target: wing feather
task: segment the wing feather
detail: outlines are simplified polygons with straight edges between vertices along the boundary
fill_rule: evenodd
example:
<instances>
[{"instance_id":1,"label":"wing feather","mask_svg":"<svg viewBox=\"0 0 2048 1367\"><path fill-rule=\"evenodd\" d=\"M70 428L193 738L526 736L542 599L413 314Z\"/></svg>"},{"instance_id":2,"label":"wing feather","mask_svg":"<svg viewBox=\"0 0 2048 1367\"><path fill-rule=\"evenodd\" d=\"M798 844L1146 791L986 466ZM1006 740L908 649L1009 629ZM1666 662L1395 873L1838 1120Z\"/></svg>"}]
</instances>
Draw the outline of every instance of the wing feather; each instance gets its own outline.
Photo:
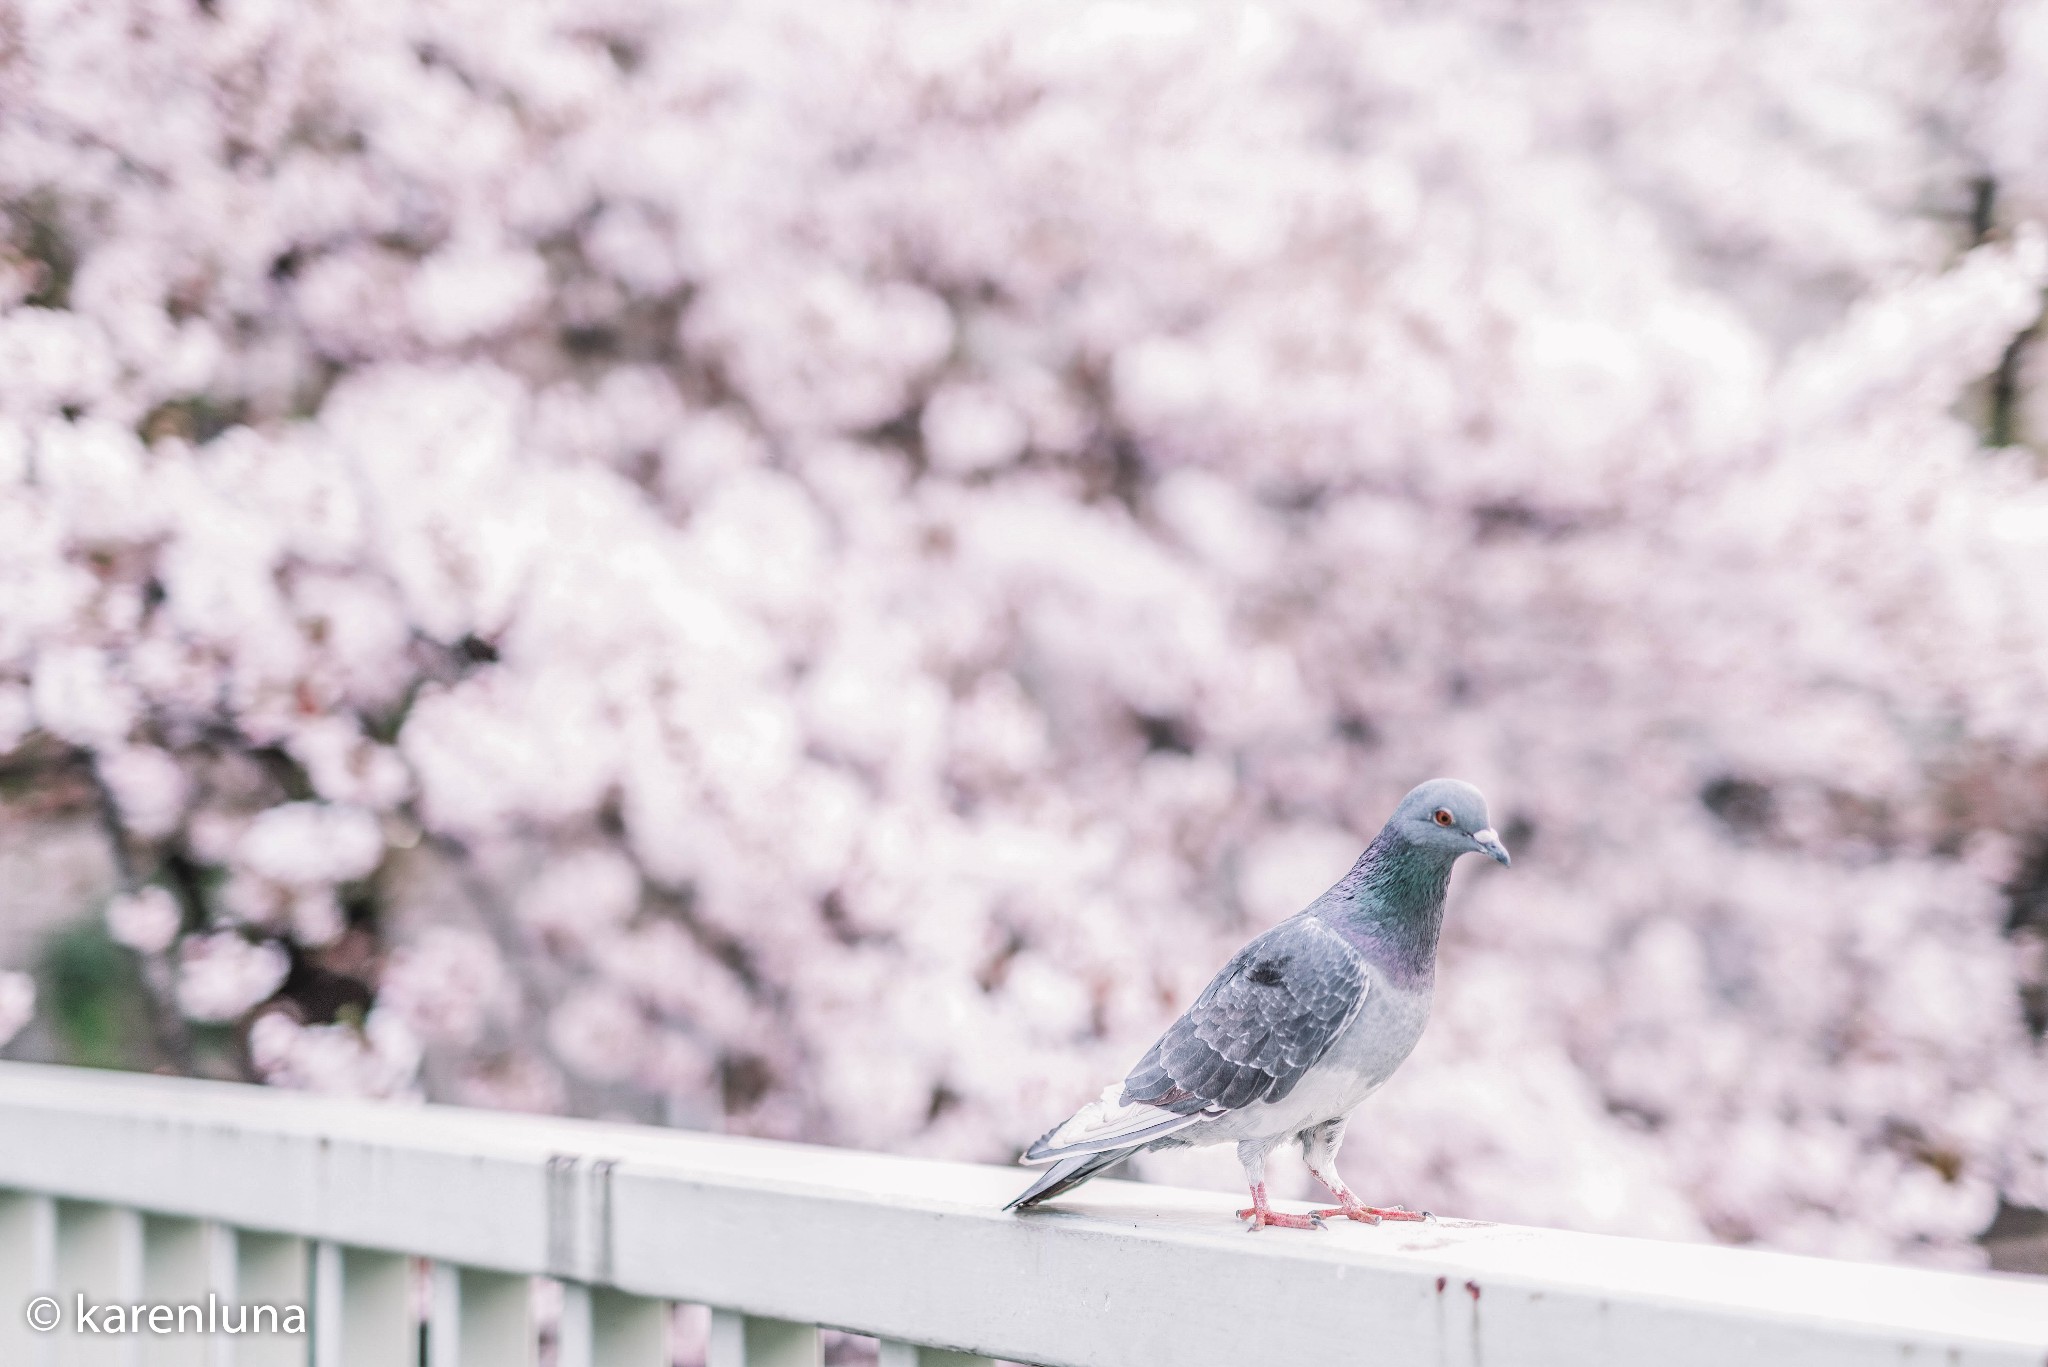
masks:
<instances>
[{"instance_id":1,"label":"wing feather","mask_svg":"<svg viewBox=\"0 0 2048 1367\"><path fill-rule=\"evenodd\" d=\"M1242 949L1128 1075L1118 1099L1123 1105L1146 1105L1187 1115L1218 1114L1258 1102L1282 1100L1324 1055L1364 1002L1369 986L1358 952L1321 921L1303 914L1278 925Z\"/></svg>"},{"instance_id":2,"label":"wing feather","mask_svg":"<svg viewBox=\"0 0 2048 1367\"><path fill-rule=\"evenodd\" d=\"M1158 1040L1129 1075L1033 1144L1020 1160L1033 1166L1142 1146L1258 1101L1282 1100L1327 1051L1364 1002L1369 987L1360 959L1350 945L1317 919L1299 915L1256 938L1234 957L1194 1003Z\"/></svg>"}]
</instances>

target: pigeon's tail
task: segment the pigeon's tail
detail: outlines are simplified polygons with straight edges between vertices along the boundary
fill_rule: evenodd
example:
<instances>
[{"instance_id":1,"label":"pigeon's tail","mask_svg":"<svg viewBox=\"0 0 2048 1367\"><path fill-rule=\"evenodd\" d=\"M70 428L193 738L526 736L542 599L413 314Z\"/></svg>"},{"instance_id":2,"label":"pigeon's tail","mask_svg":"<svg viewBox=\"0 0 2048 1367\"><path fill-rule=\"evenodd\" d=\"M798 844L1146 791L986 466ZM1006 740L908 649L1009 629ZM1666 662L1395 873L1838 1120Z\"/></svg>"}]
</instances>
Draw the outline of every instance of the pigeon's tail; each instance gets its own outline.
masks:
<instances>
[{"instance_id":1,"label":"pigeon's tail","mask_svg":"<svg viewBox=\"0 0 2048 1367\"><path fill-rule=\"evenodd\" d=\"M1006 1210L1028 1209L1080 1185L1131 1156L1145 1146L1141 1144L1122 1148L1079 1154L1059 1160L1045 1170L1029 1188L1005 1206Z\"/></svg>"},{"instance_id":2,"label":"pigeon's tail","mask_svg":"<svg viewBox=\"0 0 2048 1367\"><path fill-rule=\"evenodd\" d=\"M1143 1102L1122 1100L1125 1084L1119 1081L1105 1088L1102 1095L1033 1143L1018 1160L1028 1166L1049 1164L1090 1153L1115 1151L1127 1154L1136 1148L1178 1133L1220 1113L1212 1109L1177 1111Z\"/></svg>"}]
</instances>

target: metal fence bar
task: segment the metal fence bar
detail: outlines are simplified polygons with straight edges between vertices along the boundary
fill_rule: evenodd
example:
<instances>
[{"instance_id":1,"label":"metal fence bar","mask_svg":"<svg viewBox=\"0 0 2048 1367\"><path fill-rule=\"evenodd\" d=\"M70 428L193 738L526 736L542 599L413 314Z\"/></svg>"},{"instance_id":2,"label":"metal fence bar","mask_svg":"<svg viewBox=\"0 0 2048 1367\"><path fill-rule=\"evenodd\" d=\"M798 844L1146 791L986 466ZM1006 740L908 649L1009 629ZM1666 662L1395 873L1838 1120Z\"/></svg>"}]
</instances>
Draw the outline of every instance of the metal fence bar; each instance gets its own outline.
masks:
<instances>
[{"instance_id":1,"label":"metal fence bar","mask_svg":"<svg viewBox=\"0 0 2048 1367\"><path fill-rule=\"evenodd\" d=\"M670 1367L669 1336L670 1307L662 1301L629 1295L576 1282L565 1282L556 1356L557 1367Z\"/></svg>"},{"instance_id":2,"label":"metal fence bar","mask_svg":"<svg viewBox=\"0 0 2048 1367\"><path fill-rule=\"evenodd\" d=\"M224 1334L234 1367L306 1367L310 1360L311 1334L288 1332L289 1312L295 1306L303 1317L308 1310L312 1286L311 1241L291 1235L237 1229L227 1233L235 1245L235 1287L231 1305L223 1311L224 1322L230 1315L241 1328L231 1337Z\"/></svg>"},{"instance_id":3,"label":"metal fence bar","mask_svg":"<svg viewBox=\"0 0 2048 1367\"><path fill-rule=\"evenodd\" d=\"M821 1337L817 1326L732 1312L714 1309L706 1367L820 1367L822 1362Z\"/></svg>"},{"instance_id":4,"label":"metal fence bar","mask_svg":"<svg viewBox=\"0 0 2048 1367\"><path fill-rule=\"evenodd\" d=\"M152 1334L141 1342L143 1367L207 1367L210 1345L205 1335L190 1328L204 1323L201 1313L210 1287L212 1263L208 1242L212 1232L204 1221L177 1217L145 1216L143 1222L142 1298L148 1303L173 1308L176 1328L169 1336Z\"/></svg>"},{"instance_id":5,"label":"metal fence bar","mask_svg":"<svg viewBox=\"0 0 2048 1367\"><path fill-rule=\"evenodd\" d=\"M431 1268L426 1337L426 1367L461 1367L462 1291L460 1269L452 1264L437 1262Z\"/></svg>"},{"instance_id":6,"label":"metal fence bar","mask_svg":"<svg viewBox=\"0 0 2048 1367\"><path fill-rule=\"evenodd\" d=\"M418 1356L418 1337L411 1296L412 1260L403 1254L340 1247L341 1286L339 1367L414 1367Z\"/></svg>"},{"instance_id":7,"label":"metal fence bar","mask_svg":"<svg viewBox=\"0 0 2048 1367\"><path fill-rule=\"evenodd\" d=\"M663 1301L624 1294L607 1288L592 1288L589 1296L594 1367L670 1367L669 1344L670 1307Z\"/></svg>"},{"instance_id":8,"label":"metal fence bar","mask_svg":"<svg viewBox=\"0 0 2048 1367\"><path fill-rule=\"evenodd\" d=\"M130 1207L63 1200L57 1209L57 1296L66 1320L57 1333L59 1367L139 1367L142 1338L132 1331L112 1332L113 1316L126 1320L129 1308L141 1304L143 1272L143 1223L141 1214Z\"/></svg>"},{"instance_id":9,"label":"metal fence bar","mask_svg":"<svg viewBox=\"0 0 2048 1367\"><path fill-rule=\"evenodd\" d=\"M208 1263L209 1308L238 1303L239 1297L239 1242L234 1229L216 1221L203 1221L205 1254ZM236 1367L235 1340L224 1333L211 1334L207 1359L208 1367Z\"/></svg>"},{"instance_id":10,"label":"metal fence bar","mask_svg":"<svg viewBox=\"0 0 2048 1367\"><path fill-rule=\"evenodd\" d=\"M31 1367L51 1367L55 1359L55 1340L46 1332L37 1332L28 1322L32 1297L53 1294L57 1286L56 1249L56 1203L51 1197L15 1192L0 1192L0 1362ZM60 1311L53 1300L49 1305L35 1307L35 1314Z\"/></svg>"},{"instance_id":11,"label":"metal fence bar","mask_svg":"<svg viewBox=\"0 0 2048 1367\"><path fill-rule=\"evenodd\" d=\"M312 1246L310 1290L311 1335L310 1352L311 1367L340 1367L344 1339L342 1246L323 1239Z\"/></svg>"},{"instance_id":12,"label":"metal fence bar","mask_svg":"<svg viewBox=\"0 0 2048 1367\"><path fill-rule=\"evenodd\" d=\"M537 1357L537 1327L533 1313L531 1279L525 1276L440 1264L433 1268L433 1299L428 1334L428 1367L531 1367Z\"/></svg>"},{"instance_id":13,"label":"metal fence bar","mask_svg":"<svg viewBox=\"0 0 2048 1367\"><path fill-rule=\"evenodd\" d=\"M595 1367L595 1351L591 1287L577 1282L565 1282L562 1286L562 1306L557 1328L555 1355L555 1367ZM665 1361L660 1367L669 1367Z\"/></svg>"}]
</instances>

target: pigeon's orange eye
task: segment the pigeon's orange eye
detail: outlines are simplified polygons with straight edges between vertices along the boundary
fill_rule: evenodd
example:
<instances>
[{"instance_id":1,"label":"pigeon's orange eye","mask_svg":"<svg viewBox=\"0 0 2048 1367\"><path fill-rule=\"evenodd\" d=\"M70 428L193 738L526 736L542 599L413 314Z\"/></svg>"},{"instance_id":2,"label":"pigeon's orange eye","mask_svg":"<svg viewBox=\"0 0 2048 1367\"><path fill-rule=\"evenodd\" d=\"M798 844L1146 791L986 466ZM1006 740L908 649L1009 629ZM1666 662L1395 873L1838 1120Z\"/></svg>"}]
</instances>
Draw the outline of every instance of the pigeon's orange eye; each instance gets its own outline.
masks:
<instances>
[{"instance_id":1,"label":"pigeon's orange eye","mask_svg":"<svg viewBox=\"0 0 2048 1367\"><path fill-rule=\"evenodd\" d=\"M1436 824L1443 827L1451 827L1454 823L1454 818L1449 809L1439 809L1435 810L1434 817Z\"/></svg>"}]
</instances>

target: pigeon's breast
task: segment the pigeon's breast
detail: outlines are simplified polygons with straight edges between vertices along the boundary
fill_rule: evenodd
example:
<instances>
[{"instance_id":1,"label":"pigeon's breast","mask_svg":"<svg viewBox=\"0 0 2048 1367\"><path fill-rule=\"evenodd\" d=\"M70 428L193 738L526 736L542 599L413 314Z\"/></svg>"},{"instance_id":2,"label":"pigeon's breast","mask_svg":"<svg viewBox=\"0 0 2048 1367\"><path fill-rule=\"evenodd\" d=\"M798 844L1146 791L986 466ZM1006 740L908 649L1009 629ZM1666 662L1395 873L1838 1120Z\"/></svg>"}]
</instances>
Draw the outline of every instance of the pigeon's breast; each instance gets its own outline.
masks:
<instances>
[{"instance_id":1,"label":"pigeon's breast","mask_svg":"<svg viewBox=\"0 0 2048 1367\"><path fill-rule=\"evenodd\" d=\"M1434 983L1427 979L1398 988L1376 976L1358 1016L1335 1042L1316 1073L1327 1071L1337 1100L1349 1101L1324 1119L1346 1113L1386 1081L1415 1048L1426 1025L1431 1005Z\"/></svg>"}]
</instances>

